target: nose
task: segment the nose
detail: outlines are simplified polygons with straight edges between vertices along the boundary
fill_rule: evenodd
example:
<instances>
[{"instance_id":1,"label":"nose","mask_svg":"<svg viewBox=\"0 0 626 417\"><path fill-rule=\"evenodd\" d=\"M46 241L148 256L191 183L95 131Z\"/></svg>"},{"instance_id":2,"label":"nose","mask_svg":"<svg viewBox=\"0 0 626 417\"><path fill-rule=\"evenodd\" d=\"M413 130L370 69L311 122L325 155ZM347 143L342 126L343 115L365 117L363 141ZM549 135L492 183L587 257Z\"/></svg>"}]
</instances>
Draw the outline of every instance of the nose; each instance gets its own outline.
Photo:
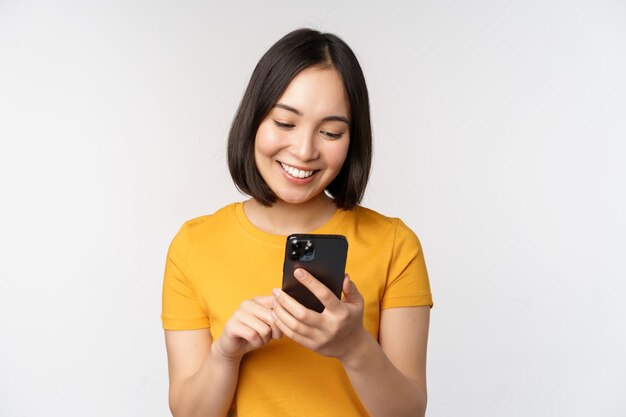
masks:
<instances>
[{"instance_id":1,"label":"nose","mask_svg":"<svg viewBox=\"0 0 626 417\"><path fill-rule=\"evenodd\" d=\"M301 161L305 162L315 160L319 157L319 150L317 146L316 133L315 131L312 132L304 129L298 134L294 135L291 147L291 152Z\"/></svg>"}]
</instances>

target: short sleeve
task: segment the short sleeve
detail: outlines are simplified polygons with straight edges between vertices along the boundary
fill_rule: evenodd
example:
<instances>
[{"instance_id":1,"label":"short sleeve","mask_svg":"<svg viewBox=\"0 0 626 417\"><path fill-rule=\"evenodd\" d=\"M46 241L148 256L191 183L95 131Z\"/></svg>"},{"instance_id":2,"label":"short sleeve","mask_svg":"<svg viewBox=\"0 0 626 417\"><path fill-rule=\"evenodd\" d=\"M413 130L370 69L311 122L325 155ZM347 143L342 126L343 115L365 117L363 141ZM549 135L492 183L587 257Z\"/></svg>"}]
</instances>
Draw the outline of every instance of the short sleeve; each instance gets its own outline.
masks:
<instances>
[{"instance_id":1,"label":"short sleeve","mask_svg":"<svg viewBox=\"0 0 626 417\"><path fill-rule=\"evenodd\" d=\"M210 322L200 305L192 280L192 275L189 263L189 241L186 223L180 229L170 244L167 255L163 282L162 303L162 312L161 317L162 325L165 330L190 330L210 327Z\"/></svg>"},{"instance_id":2,"label":"short sleeve","mask_svg":"<svg viewBox=\"0 0 626 417\"><path fill-rule=\"evenodd\" d=\"M432 309L433 303L428 274L420 241L410 228L409 229L399 218L397 221L393 252L389 266L386 286L381 305L381 309L400 307L423 306L429 305Z\"/></svg>"}]
</instances>

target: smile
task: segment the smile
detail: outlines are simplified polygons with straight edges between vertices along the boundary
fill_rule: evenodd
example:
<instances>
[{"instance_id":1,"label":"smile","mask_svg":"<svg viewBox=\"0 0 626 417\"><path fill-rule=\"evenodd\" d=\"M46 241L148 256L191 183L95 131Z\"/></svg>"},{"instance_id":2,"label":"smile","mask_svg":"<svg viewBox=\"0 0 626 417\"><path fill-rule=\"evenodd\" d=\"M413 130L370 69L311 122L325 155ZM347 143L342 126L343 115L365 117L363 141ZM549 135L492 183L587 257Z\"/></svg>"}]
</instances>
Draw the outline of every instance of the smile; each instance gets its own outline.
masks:
<instances>
[{"instance_id":1,"label":"smile","mask_svg":"<svg viewBox=\"0 0 626 417\"><path fill-rule=\"evenodd\" d=\"M314 170L308 171L298 169L281 162L279 162L285 172L286 172L293 177L303 179L303 178L307 178L311 176L316 172L318 171Z\"/></svg>"}]
</instances>

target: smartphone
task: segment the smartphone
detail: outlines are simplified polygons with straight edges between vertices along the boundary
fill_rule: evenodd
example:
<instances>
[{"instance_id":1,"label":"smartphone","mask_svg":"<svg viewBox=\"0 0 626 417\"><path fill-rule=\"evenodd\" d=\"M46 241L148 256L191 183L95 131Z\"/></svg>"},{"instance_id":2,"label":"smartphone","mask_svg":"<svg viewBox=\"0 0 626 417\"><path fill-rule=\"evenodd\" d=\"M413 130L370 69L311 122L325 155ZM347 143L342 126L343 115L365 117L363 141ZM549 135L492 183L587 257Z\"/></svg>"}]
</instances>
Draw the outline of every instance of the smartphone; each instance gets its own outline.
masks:
<instances>
[{"instance_id":1,"label":"smartphone","mask_svg":"<svg viewBox=\"0 0 626 417\"><path fill-rule=\"evenodd\" d=\"M304 306L319 313L325 308L318 298L294 277L293 272L298 268L303 268L315 277L328 288L340 299L342 291L348 247L348 242L345 236L339 235L293 234L287 237L283 270L283 278L282 289Z\"/></svg>"}]
</instances>

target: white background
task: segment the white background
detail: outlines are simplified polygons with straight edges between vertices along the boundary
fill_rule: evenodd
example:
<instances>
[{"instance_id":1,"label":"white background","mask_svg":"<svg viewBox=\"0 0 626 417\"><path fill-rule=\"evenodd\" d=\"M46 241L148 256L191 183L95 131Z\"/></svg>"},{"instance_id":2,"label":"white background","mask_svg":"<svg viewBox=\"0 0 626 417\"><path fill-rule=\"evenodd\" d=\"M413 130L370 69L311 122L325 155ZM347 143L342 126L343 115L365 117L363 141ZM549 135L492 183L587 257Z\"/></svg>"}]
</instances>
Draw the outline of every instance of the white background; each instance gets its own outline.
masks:
<instances>
[{"instance_id":1,"label":"white background","mask_svg":"<svg viewBox=\"0 0 626 417\"><path fill-rule=\"evenodd\" d=\"M429 416L513 417L518 416L626 416L626 243L626 4L621 1L514 1L316 2L86 1L29 2L0 0L0 264L0 417L67 416L167 416L167 370L163 332L159 318L162 277L168 244L184 221L245 198L237 193L227 173L225 143L230 123L253 68L263 53L284 34L302 25L339 34L350 44L361 61L370 89L375 142L375 165L364 205L391 216L400 216L418 234L424 247L434 296L428 357Z\"/></svg>"}]
</instances>

